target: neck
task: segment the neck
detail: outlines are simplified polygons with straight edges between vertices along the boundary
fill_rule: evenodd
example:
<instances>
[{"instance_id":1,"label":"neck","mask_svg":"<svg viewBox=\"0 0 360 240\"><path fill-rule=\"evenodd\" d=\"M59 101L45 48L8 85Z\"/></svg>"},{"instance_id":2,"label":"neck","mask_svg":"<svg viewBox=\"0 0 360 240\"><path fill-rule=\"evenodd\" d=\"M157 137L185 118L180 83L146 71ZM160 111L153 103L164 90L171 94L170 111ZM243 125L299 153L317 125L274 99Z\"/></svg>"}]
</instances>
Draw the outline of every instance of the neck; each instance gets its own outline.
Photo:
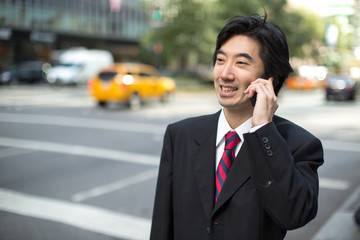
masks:
<instances>
[{"instance_id":1,"label":"neck","mask_svg":"<svg viewBox=\"0 0 360 240\"><path fill-rule=\"evenodd\" d=\"M236 129L238 127L246 121L251 117L252 117L252 108L249 110L236 110L224 108L224 114L229 124L232 129Z\"/></svg>"}]
</instances>

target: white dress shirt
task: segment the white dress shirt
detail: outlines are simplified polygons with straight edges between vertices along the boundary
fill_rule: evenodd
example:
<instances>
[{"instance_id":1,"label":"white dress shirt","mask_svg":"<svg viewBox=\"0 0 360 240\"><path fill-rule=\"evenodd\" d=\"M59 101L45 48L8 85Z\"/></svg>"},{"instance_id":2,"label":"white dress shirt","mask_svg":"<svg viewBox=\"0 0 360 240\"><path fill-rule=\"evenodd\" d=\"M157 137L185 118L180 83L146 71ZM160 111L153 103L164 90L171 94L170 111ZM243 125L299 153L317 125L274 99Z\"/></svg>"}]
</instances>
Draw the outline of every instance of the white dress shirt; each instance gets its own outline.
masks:
<instances>
[{"instance_id":1,"label":"white dress shirt","mask_svg":"<svg viewBox=\"0 0 360 240\"><path fill-rule=\"evenodd\" d=\"M215 171L216 171L219 163L223 154L225 146L225 135L230 131L236 131L241 140L237 145L235 149L235 155L236 157L239 151L244 141L244 139L243 134L251 132L255 132L258 129L265 125L265 124L254 127L252 125L252 117L251 117L246 121L238 127L236 129L232 129L227 121L223 110L222 110L219 117L218 124L217 132L216 145L216 162Z\"/></svg>"}]
</instances>

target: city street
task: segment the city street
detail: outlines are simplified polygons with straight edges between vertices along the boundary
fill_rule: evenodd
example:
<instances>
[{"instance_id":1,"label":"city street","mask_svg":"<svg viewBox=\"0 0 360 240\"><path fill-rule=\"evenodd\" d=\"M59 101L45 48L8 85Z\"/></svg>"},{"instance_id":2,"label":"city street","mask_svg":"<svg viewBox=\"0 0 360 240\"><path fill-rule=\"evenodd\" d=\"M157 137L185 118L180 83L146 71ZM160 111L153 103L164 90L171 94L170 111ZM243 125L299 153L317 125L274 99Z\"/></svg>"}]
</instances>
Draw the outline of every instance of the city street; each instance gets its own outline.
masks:
<instances>
[{"instance_id":1,"label":"city street","mask_svg":"<svg viewBox=\"0 0 360 240\"><path fill-rule=\"evenodd\" d=\"M53 87L46 85L0 86L0 239L9 240L17 239L37 240L41 239L62 240L75 239L79 240L148 239L150 228L156 180L164 131L169 123L188 117L217 112L220 108L213 91L209 90L177 92L167 105L155 101L146 104L139 111L131 111L122 104L113 102L108 108L99 108L89 96L85 86L73 87ZM321 139L325 152L325 164L319 169L320 179L320 190L318 217L302 228L288 232L286 240L311 240L360 184L360 100L353 102L326 102L323 90L301 91L284 90L279 97L279 107L277 114L290 120L303 127Z\"/></svg>"}]
</instances>

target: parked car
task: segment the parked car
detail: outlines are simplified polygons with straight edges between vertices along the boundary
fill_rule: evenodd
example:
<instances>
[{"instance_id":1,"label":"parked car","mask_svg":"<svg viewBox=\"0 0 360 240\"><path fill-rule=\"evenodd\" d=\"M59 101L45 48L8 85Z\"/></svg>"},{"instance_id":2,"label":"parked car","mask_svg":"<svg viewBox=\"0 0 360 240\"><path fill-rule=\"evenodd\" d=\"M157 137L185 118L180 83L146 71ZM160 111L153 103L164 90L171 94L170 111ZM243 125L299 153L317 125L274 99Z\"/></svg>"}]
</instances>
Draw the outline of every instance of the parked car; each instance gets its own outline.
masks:
<instances>
[{"instance_id":1,"label":"parked car","mask_svg":"<svg viewBox=\"0 0 360 240\"><path fill-rule=\"evenodd\" d=\"M312 79L300 76L295 75L287 78L285 83L287 88L293 90L308 90L312 89L321 88L323 87L323 81Z\"/></svg>"},{"instance_id":2,"label":"parked car","mask_svg":"<svg viewBox=\"0 0 360 240\"><path fill-rule=\"evenodd\" d=\"M347 76L343 76L335 75L336 76L331 76L327 78L326 97L327 100L355 100L356 92L356 84L355 80Z\"/></svg>"},{"instance_id":3,"label":"parked car","mask_svg":"<svg viewBox=\"0 0 360 240\"><path fill-rule=\"evenodd\" d=\"M175 80L160 75L156 68L150 65L138 63L115 63L110 67L103 70L94 78L88 82L88 87L90 90L90 94L98 101L98 105L104 107L110 101L123 101L132 109L138 109L144 101L153 98L158 98L163 102L167 102L170 96L176 88Z\"/></svg>"},{"instance_id":4,"label":"parked car","mask_svg":"<svg viewBox=\"0 0 360 240\"><path fill-rule=\"evenodd\" d=\"M19 64L16 70L16 80L21 83L37 83L46 82L46 72L52 67L49 63L41 61L24 61Z\"/></svg>"},{"instance_id":5,"label":"parked car","mask_svg":"<svg viewBox=\"0 0 360 240\"><path fill-rule=\"evenodd\" d=\"M16 70L15 66L9 66L11 67L7 67L2 70L1 69L0 76L0 85L6 85L10 84L16 80Z\"/></svg>"}]
</instances>

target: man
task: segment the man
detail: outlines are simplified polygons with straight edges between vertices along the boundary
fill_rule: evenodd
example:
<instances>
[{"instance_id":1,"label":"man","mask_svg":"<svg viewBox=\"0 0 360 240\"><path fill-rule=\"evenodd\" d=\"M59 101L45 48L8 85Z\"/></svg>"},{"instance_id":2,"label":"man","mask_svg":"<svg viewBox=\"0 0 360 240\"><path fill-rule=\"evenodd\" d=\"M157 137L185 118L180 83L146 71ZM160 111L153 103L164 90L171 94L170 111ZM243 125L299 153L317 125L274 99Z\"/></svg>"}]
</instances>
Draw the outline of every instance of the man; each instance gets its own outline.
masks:
<instances>
[{"instance_id":1,"label":"man","mask_svg":"<svg viewBox=\"0 0 360 240\"><path fill-rule=\"evenodd\" d=\"M151 233L151 240L200 240L204 239L225 240L239 239L250 240L275 240L284 238L287 230L299 228L314 218L317 212L318 186L317 168L323 163L323 152L321 142L307 131L289 121L274 115L278 107L276 95L292 69L289 63L289 54L285 35L277 26L266 21L266 14L264 18L257 16L233 18L219 33L214 54L214 84L218 100L223 108L216 114L191 118L169 125L165 134L157 186ZM254 99L257 94L254 107L250 99Z\"/></svg>"}]
</instances>

